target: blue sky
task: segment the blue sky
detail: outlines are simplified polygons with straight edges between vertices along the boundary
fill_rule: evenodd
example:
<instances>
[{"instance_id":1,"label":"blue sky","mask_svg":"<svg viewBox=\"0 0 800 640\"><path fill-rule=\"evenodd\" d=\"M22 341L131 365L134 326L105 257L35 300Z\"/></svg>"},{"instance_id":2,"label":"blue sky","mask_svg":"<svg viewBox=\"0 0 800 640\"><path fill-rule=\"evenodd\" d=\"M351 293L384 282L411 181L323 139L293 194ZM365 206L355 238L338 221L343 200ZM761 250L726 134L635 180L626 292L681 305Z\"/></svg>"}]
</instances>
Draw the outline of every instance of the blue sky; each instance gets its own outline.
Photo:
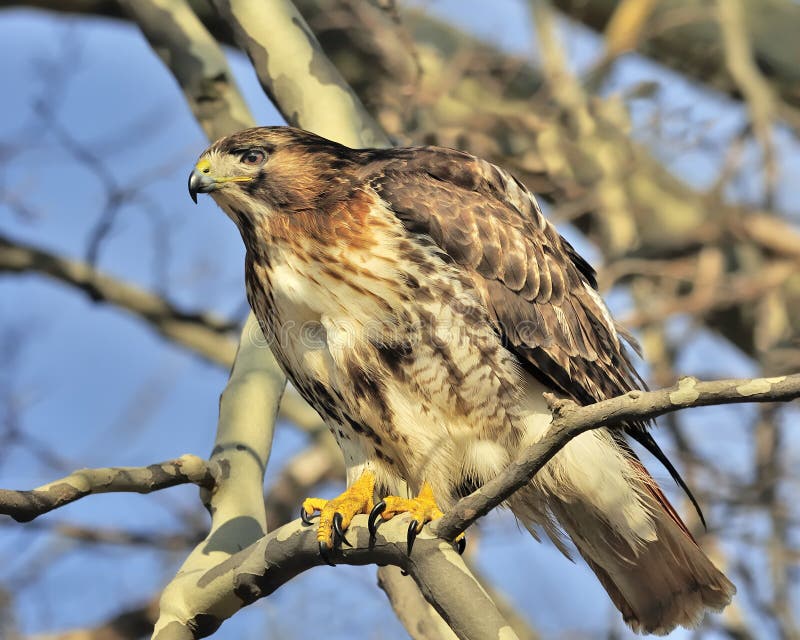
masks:
<instances>
[{"instance_id":1,"label":"blue sky","mask_svg":"<svg viewBox=\"0 0 800 640\"><path fill-rule=\"evenodd\" d=\"M186 309L212 309L227 317L241 316L245 308L242 280L243 247L235 229L207 198L194 207L186 193L186 173L206 144L175 83L135 29L113 21L54 18L40 12L8 11L0 12L0 67L6 91L0 105L0 158L12 156L0 165L0 233L82 260L90 232L102 212L107 193L98 177L75 160L52 129L44 129L32 106L43 99L67 135L96 151L111 180L121 187L145 182L147 200L124 207L102 249L98 263L104 271L144 287L157 288ZM148 464L186 452L207 454L213 441L218 399L227 373L165 343L139 321L115 309L96 304L74 291L33 276L0 278L0 341L20 348L0 372L0 391L22 404L20 429L50 446L66 467ZM3 521L0 527L0 582L13 592L23 632L38 632L97 623L129 602L146 599L167 581L183 558L125 546L82 547L46 533ZM546 633L569 627L576 638L619 617L586 567L565 561L549 544L537 545L503 514L487 518L477 543L479 567ZM325 567L309 572L224 625L218 637L308 637L325 627L328 638L405 638L376 585L373 568ZM167 532L181 530L177 513L202 511L194 488L181 487L149 496L111 495L91 497L46 516L45 521ZM525 3L449 2L432 3L433 9L511 50L534 53ZM623 86L656 76L664 84L663 102L688 106L691 122L710 121L722 134L742 120L741 110L723 104L653 66L634 60L622 64L614 85ZM704 336L682 365L687 373L747 376L753 369L730 348ZM53 478L53 472L23 447L2 451L0 487L30 488ZM718 442L744 430L742 408L698 410L686 424L702 424L713 454ZM236 54L230 62L259 124L280 124L279 116L264 97L248 62ZM697 152L671 152L663 157L684 177L702 186L714 178L713 164ZM278 431L268 479L306 440L286 425ZM572 33L568 48L578 68L590 61L598 46L590 37ZM647 106L633 104L637 136L648 139ZM2 202L10 195L20 195L33 216L23 217ZM789 186L782 189L780 203L791 211ZM611 300L620 312L628 301L620 294ZM730 447L730 456L747 455L742 448ZM584 241L578 244L586 254L597 256ZM303 620L308 633L294 627L294 620Z\"/></svg>"}]
</instances>

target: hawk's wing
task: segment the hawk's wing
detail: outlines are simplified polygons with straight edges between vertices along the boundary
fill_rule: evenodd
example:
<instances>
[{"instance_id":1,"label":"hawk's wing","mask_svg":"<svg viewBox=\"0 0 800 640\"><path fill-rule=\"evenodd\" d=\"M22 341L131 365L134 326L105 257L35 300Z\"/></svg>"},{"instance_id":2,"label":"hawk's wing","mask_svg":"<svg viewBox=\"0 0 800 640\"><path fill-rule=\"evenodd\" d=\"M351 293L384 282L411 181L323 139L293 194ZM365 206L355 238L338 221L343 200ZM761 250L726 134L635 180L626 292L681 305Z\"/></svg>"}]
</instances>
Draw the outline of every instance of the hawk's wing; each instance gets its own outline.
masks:
<instances>
[{"instance_id":1,"label":"hawk's wing","mask_svg":"<svg viewBox=\"0 0 800 640\"><path fill-rule=\"evenodd\" d=\"M406 151L400 150L371 177L371 185L410 232L428 235L452 260L469 271L505 344L535 378L584 405L640 388L640 382L626 355L611 318L595 290L595 272L543 216L532 194L510 174L487 162L458 151L429 147Z\"/></svg>"},{"instance_id":2,"label":"hawk's wing","mask_svg":"<svg viewBox=\"0 0 800 640\"><path fill-rule=\"evenodd\" d=\"M367 180L409 231L429 236L448 257L469 272L507 349L513 352L526 370L543 383L584 405L645 387L629 359L613 321L596 290L595 271L542 215L534 196L516 178L492 164L464 152L434 147L373 152L366 160ZM628 424L627 432L655 455L698 507L682 479L642 424Z\"/></svg>"}]
</instances>

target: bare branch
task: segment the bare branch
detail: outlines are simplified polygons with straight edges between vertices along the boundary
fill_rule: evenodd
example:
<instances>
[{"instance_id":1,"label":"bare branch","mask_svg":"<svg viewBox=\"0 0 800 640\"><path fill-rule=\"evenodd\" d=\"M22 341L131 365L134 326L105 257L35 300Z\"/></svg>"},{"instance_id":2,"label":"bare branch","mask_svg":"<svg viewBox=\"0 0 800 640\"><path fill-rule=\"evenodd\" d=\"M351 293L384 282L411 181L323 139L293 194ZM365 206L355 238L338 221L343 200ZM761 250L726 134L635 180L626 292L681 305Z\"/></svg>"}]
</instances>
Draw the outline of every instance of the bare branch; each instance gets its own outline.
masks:
<instances>
[{"instance_id":1,"label":"bare branch","mask_svg":"<svg viewBox=\"0 0 800 640\"><path fill-rule=\"evenodd\" d=\"M229 336L234 327L228 322L211 314L182 312L161 297L135 286L106 275L94 269L86 263L61 257L41 249L13 241L0 235L0 272L31 272L47 276L86 292L92 299L114 305L145 319L153 328L166 338L191 350L210 361L223 366L230 366L235 352L235 343Z\"/></svg>"},{"instance_id":2,"label":"bare branch","mask_svg":"<svg viewBox=\"0 0 800 640\"><path fill-rule=\"evenodd\" d=\"M33 273L46 276L85 292L93 300L113 305L143 319L159 333L173 343L189 349L202 358L226 368L232 365L237 346L230 335L235 327L223 319L207 312L187 312L177 309L162 297L103 273L83 262L62 257L42 249L14 241L0 235L0 273ZM303 430L312 433L324 428L321 418L293 389L282 397L280 416ZM265 346L256 333L253 339Z\"/></svg>"},{"instance_id":3,"label":"bare branch","mask_svg":"<svg viewBox=\"0 0 800 640\"><path fill-rule=\"evenodd\" d=\"M214 463L210 464L194 455L187 454L178 458L144 467L115 467L78 470L63 478L29 491L19 491L0 489L0 514L8 515L20 522L27 522L41 515L92 494L119 492L149 493L181 484L191 483L211 489L220 475L220 467Z\"/></svg>"},{"instance_id":4,"label":"bare branch","mask_svg":"<svg viewBox=\"0 0 800 640\"><path fill-rule=\"evenodd\" d=\"M582 407L571 401L547 397L555 416L547 435L530 447L501 474L470 495L461 499L433 526L440 538L452 540L478 519L505 500L522 487L571 439L590 429L615 426L628 421L642 421L685 408L736 403L789 401L800 397L800 373L772 378L736 379L702 382L690 377L682 378L674 387L653 391L632 391L625 395Z\"/></svg>"},{"instance_id":5,"label":"bare branch","mask_svg":"<svg viewBox=\"0 0 800 640\"><path fill-rule=\"evenodd\" d=\"M237 39L250 56L263 87L287 120L317 133L353 146L372 146L389 143L383 134L322 51L314 36L290 1L274 0L257 4L238 0L217 0L215 4L220 12L233 26ZM187 638L198 631L198 620L202 620L201 629L216 626L240 607L214 608L215 619L206 605L209 591L196 579L198 573L244 545L259 528L262 535L266 528L263 500L259 491L260 512L255 513L255 475L247 481L243 497L241 477L235 477L212 495L212 527L207 539L193 551L162 595L160 616L154 631L154 638ZM258 451L262 483L274 421L265 420L252 411L251 403L263 403L263 398L252 396L262 391L256 387L246 394L235 380L242 360L248 363L264 357L255 346L251 336L261 335L252 312L243 333L232 376L223 398L215 455L227 456L227 448L232 444L226 434L229 425L237 425L236 448L233 457L240 457L240 449ZM277 365L273 363L274 374L264 390L276 391L275 407L279 398ZM193 47L195 33L183 31L180 46ZM237 415L226 414L226 396ZM260 447L243 446L259 439ZM260 351L266 351L263 341Z\"/></svg>"},{"instance_id":6,"label":"bare branch","mask_svg":"<svg viewBox=\"0 0 800 640\"><path fill-rule=\"evenodd\" d=\"M211 494L204 495L213 520L208 535L188 556L174 578L165 588L160 601L160 613L153 635L160 635L164 629L185 629L185 621L194 618L205 604L203 591L196 583L196 576L263 536L267 529L266 512L263 497L263 478L270 455L277 411L286 380L270 351L264 344L254 340L254 335L263 338L255 318L251 312L242 332L236 358L227 384L220 401L220 414L211 462L219 465L225 470Z\"/></svg>"},{"instance_id":7,"label":"bare branch","mask_svg":"<svg viewBox=\"0 0 800 640\"><path fill-rule=\"evenodd\" d=\"M199 534L199 529L190 526L182 533L163 533L159 531L143 530L131 530L120 528L81 525L68 522L46 519L27 522L25 531L41 531L87 545L113 545L137 547L143 547L168 551L183 551L193 546L203 536ZM0 526L17 526L16 524L0 518Z\"/></svg>"},{"instance_id":8,"label":"bare branch","mask_svg":"<svg viewBox=\"0 0 800 640\"><path fill-rule=\"evenodd\" d=\"M738 99L742 97L737 83L726 63L723 36L715 19L713 4L702 0L658 0L639 43L638 51L675 70ZM795 37L800 19L800 8L790 0L746 0L742 3L744 11L745 36L752 44L753 58L773 94L780 96L782 103L781 114L795 130L800 131L800 94L797 90L796 61L800 55L800 45ZM619 4L618 0L552 0L556 6L572 18L599 32L607 31Z\"/></svg>"}]
</instances>

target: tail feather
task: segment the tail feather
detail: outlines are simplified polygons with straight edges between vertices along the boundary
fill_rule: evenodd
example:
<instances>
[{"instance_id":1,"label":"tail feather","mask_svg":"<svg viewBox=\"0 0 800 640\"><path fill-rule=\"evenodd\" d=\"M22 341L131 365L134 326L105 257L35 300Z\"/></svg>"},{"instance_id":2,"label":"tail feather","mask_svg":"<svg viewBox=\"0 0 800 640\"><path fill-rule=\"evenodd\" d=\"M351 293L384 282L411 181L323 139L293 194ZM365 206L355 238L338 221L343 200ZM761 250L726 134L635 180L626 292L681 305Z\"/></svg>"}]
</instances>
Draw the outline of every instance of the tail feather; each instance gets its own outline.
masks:
<instances>
[{"instance_id":1,"label":"tail feather","mask_svg":"<svg viewBox=\"0 0 800 640\"><path fill-rule=\"evenodd\" d=\"M509 501L509 505L528 530L540 525L563 552L568 553L562 534L570 538L633 630L640 633L667 634L677 626L693 627L699 624L707 610L720 611L728 604L737 589L712 563L699 547L677 513L632 451L616 441L610 433L598 430L580 436L571 442L524 488Z\"/></svg>"},{"instance_id":2,"label":"tail feather","mask_svg":"<svg viewBox=\"0 0 800 640\"><path fill-rule=\"evenodd\" d=\"M729 604L736 588L714 565L671 515L654 502L653 515L657 540L643 544L637 549L632 549L627 542L606 527L599 514L589 509L575 509L575 505L562 505L556 509L558 519L623 616L626 623L637 633L667 634L677 626L692 628L699 624L707 610L719 611Z\"/></svg>"}]
</instances>

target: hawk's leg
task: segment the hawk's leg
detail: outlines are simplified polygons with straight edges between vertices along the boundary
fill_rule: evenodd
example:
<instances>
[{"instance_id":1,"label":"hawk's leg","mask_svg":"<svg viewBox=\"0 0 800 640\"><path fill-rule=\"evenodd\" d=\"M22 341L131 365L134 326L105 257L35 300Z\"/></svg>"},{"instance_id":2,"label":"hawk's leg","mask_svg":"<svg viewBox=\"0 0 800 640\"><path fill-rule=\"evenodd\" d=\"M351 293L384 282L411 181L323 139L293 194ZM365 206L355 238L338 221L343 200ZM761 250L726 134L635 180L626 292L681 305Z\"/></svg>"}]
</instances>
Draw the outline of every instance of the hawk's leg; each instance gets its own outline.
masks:
<instances>
[{"instance_id":1,"label":"hawk's leg","mask_svg":"<svg viewBox=\"0 0 800 640\"><path fill-rule=\"evenodd\" d=\"M359 478L335 499L327 500L316 498L307 498L303 503L301 509L301 517L305 523L310 523L308 518L316 512L320 512L317 534L317 538L321 555L327 563L333 565L329 557L329 552L335 545L335 541L340 541L352 547L345 537L344 532L355 515L370 513L373 508L373 496L375 481L373 473L366 469Z\"/></svg>"},{"instance_id":2,"label":"hawk's leg","mask_svg":"<svg viewBox=\"0 0 800 640\"><path fill-rule=\"evenodd\" d=\"M410 499L392 496L388 496L375 505L371 511L368 523L371 535L374 536L376 531L376 520L380 517L385 521L401 513L409 513L412 519L409 525L407 538L408 552L410 554L417 535L426 523L438 518L443 515L435 500L432 488L429 483L425 482L416 498ZM455 540L460 554L464 551L465 538L462 534Z\"/></svg>"}]
</instances>

